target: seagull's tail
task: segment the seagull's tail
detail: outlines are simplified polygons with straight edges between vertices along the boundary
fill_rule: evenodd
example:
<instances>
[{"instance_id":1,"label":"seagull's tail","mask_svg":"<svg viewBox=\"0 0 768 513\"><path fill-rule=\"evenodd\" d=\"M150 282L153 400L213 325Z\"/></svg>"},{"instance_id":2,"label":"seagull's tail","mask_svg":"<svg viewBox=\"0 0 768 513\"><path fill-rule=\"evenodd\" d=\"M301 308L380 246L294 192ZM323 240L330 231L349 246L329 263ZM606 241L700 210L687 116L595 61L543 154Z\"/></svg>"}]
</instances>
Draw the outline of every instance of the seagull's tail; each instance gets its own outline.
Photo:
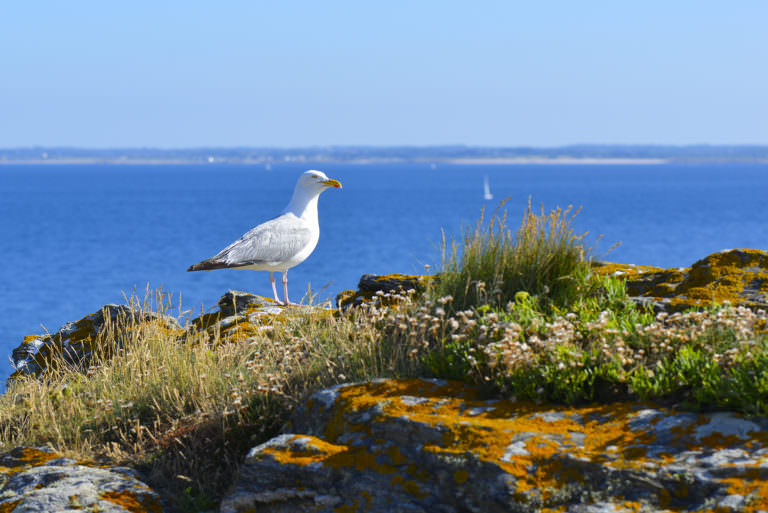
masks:
<instances>
[{"instance_id":1,"label":"seagull's tail","mask_svg":"<svg viewBox=\"0 0 768 513\"><path fill-rule=\"evenodd\" d=\"M197 271L206 271L225 268L230 267L226 263L212 259L208 259L200 262L191 266L187 270L188 272Z\"/></svg>"}]
</instances>

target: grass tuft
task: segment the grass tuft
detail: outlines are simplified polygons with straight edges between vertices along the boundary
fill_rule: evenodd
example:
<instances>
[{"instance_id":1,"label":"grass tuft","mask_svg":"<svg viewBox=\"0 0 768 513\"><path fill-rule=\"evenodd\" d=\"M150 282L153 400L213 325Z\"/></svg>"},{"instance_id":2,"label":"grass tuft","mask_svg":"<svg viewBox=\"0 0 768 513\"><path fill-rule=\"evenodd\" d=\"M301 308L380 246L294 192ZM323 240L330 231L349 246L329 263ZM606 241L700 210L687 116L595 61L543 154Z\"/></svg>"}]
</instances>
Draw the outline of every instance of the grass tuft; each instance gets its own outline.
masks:
<instances>
[{"instance_id":1,"label":"grass tuft","mask_svg":"<svg viewBox=\"0 0 768 513\"><path fill-rule=\"evenodd\" d=\"M433 297L452 296L454 309L463 309L488 304L502 306L512 299L519 290L538 296L549 305L563 306L573 302L580 291L589 272L588 251L582 244L583 236L574 232L571 223L578 210L558 208L547 214L533 212L530 202L515 235L507 226L507 213L498 214L508 199L504 199L486 226L483 211L474 228L467 228L460 241L447 242L443 235L441 271L433 289Z\"/></svg>"}]
</instances>

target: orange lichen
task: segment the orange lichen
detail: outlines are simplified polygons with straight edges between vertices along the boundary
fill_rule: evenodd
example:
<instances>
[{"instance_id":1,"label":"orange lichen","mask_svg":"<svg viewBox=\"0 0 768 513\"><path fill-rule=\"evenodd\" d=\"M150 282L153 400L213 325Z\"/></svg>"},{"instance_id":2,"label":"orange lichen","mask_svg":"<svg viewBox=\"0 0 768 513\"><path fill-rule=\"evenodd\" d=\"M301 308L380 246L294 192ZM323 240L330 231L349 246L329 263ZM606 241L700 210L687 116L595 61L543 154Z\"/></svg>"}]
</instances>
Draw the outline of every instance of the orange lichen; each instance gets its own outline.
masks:
<instances>
[{"instance_id":1,"label":"orange lichen","mask_svg":"<svg viewBox=\"0 0 768 513\"><path fill-rule=\"evenodd\" d=\"M105 492L101 494L101 498L118 505L132 513L161 513L162 509L159 503L150 497L141 497L134 493L127 491L118 492Z\"/></svg>"},{"instance_id":2,"label":"orange lichen","mask_svg":"<svg viewBox=\"0 0 768 513\"><path fill-rule=\"evenodd\" d=\"M318 462L326 461L329 457L348 450L345 446L333 445L318 438L304 435L296 435L289 440L288 447L269 447L263 450L263 453L271 455L276 460L282 463L288 463L303 466ZM293 442L300 439L305 439L306 446L311 447L303 450L298 449Z\"/></svg>"},{"instance_id":3,"label":"orange lichen","mask_svg":"<svg viewBox=\"0 0 768 513\"><path fill-rule=\"evenodd\" d=\"M24 467L24 468L43 465L49 461L61 457L61 455L55 452L44 451L30 447L23 447L18 449L14 453L14 457L19 462L13 465L15 467Z\"/></svg>"},{"instance_id":4,"label":"orange lichen","mask_svg":"<svg viewBox=\"0 0 768 513\"><path fill-rule=\"evenodd\" d=\"M18 500L6 502L4 503L0 503L0 513L9 513L13 512L15 508L21 501L21 499L18 499Z\"/></svg>"},{"instance_id":5,"label":"orange lichen","mask_svg":"<svg viewBox=\"0 0 768 513\"><path fill-rule=\"evenodd\" d=\"M567 452L568 456L618 469L645 470L649 464L658 468L675 460L669 453L648 457L647 447L657 442L655 431L666 410L633 428L629 426L636 413L651 406L640 403L623 403L570 407L507 401L486 402L478 399L474 389L463 384L448 382L431 383L422 379L384 381L341 388L325 435L331 443L349 432L363 432L370 437L370 423L348 422L356 412L379 410L382 417L401 418L439 428L442 433L438 442L425 443L422 450L462 458L470 454L478 460L493 463L516 478L514 497L522 501L531 500L531 493L546 503L564 483L583 483L584 473L559 455ZM419 485L433 478L423 469L410 480L403 475L403 456L390 446L385 452L389 461L383 463L362 449L326 451L330 454L323 464L335 466L352 466L392 475L392 485L401 487L416 497L426 487ZM711 418L703 413L697 421L669 428L666 434L674 437L673 445L716 450L743 441L738 436L716 433L696 439L696 427L709 423ZM655 496L658 503L669 505L691 493L688 485L682 481ZM452 477L458 486L464 485L472 479L467 470L458 468ZM758 497L764 491L756 483L748 492ZM627 509L639 510L639 503L627 503ZM525 435L523 441L516 441L516 435ZM514 442L516 450L508 451Z\"/></svg>"}]
</instances>

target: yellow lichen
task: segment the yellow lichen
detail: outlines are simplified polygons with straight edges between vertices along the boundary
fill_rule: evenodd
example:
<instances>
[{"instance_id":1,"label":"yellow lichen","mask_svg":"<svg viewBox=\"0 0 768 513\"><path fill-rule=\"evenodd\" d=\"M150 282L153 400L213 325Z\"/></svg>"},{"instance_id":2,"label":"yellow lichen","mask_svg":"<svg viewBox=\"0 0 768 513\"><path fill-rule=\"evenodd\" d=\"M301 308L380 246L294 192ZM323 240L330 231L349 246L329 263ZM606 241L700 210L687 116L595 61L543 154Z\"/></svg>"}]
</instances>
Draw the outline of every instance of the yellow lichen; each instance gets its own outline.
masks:
<instances>
[{"instance_id":1,"label":"yellow lichen","mask_svg":"<svg viewBox=\"0 0 768 513\"><path fill-rule=\"evenodd\" d=\"M29 467L43 465L49 461L61 457L61 455L55 452L49 452L29 447L22 447L24 448L17 449L15 455L18 462L14 467L20 467L27 468Z\"/></svg>"},{"instance_id":2,"label":"yellow lichen","mask_svg":"<svg viewBox=\"0 0 768 513\"><path fill-rule=\"evenodd\" d=\"M753 306L758 305L764 306L768 299L768 252L752 249L735 249L712 254L694 263L689 268L673 269L664 269L608 263L594 267L596 273L621 277L625 279L627 290L630 296L639 296L667 302L670 311L679 311L694 307L704 307L728 301L735 305Z\"/></svg>"},{"instance_id":3,"label":"yellow lichen","mask_svg":"<svg viewBox=\"0 0 768 513\"><path fill-rule=\"evenodd\" d=\"M608 262L601 262L593 264L593 270L598 274L605 276L620 276L625 277L640 274L658 272L663 270L662 268L632 264L624 264Z\"/></svg>"},{"instance_id":4,"label":"yellow lichen","mask_svg":"<svg viewBox=\"0 0 768 513\"><path fill-rule=\"evenodd\" d=\"M140 497L134 493L128 491L118 492L105 492L101 494L101 498L118 505L132 513L162 513L162 508L158 502L148 497Z\"/></svg>"},{"instance_id":5,"label":"yellow lichen","mask_svg":"<svg viewBox=\"0 0 768 513\"><path fill-rule=\"evenodd\" d=\"M470 453L479 460L494 463L516 478L516 497L522 501L530 500L530 493L547 502L564 483L581 483L585 477L576 466L569 466L557 455L567 452L570 456L618 469L644 470L648 464L663 465L674 460L670 454L648 457L647 447L656 443L655 427L661 416L651 419L645 429L632 429L629 424L636 412L651 406L643 403L621 403L575 407L540 405L524 402L498 401L491 404L479 400L472 388L460 383L433 383L414 379L385 381L345 387L339 390L335 414L325 434L331 442L349 431L362 430L368 435L371 427L354 423L348 426L345 419L356 412L379 408L384 416L403 418L441 428L443 435L439 443L425 444L423 450L460 458ZM386 452L389 462L377 463L376 458L360 449L333 452L323 463L335 466L353 466L392 475L392 485L400 487L417 497L431 477L426 471L408 468L405 476L402 471L403 456L390 447ZM710 422L710 416L702 415L697 422L671 428L669 432L676 440L671 444L715 450L738 441L733 435L712 434L697 440L694 434L697 427ZM667 504L690 493L686 483L681 483L656 496L660 504ZM516 434L525 434L524 451L507 454L508 449ZM471 480L467 470L459 469L452 475L458 486ZM405 401L402 396L418 396L420 401ZM768 444L752 437L752 443ZM636 505L627 503L627 509L634 510ZM571 437L579 433L578 442ZM471 417L465 412L473 410Z\"/></svg>"},{"instance_id":6,"label":"yellow lichen","mask_svg":"<svg viewBox=\"0 0 768 513\"><path fill-rule=\"evenodd\" d=\"M0 513L9 513L13 512L15 508L21 501L21 499L18 499L18 500L6 502L4 503L0 503Z\"/></svg>"}]
</instances>

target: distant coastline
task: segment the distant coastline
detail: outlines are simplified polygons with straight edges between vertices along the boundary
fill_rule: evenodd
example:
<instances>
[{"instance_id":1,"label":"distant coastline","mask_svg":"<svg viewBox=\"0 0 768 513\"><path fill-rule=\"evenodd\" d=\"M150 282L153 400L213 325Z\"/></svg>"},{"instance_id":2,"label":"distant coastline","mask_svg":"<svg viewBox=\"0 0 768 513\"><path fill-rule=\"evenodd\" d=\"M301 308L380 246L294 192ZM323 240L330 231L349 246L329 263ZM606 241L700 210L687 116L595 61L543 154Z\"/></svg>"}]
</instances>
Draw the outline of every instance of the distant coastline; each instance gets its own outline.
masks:
<instances>
[{"instance_id":1,"label":"distant coastline","mask_svg":"<svg viewBox=\"0 0 768 513\"><path fill-rule=\"evenodd\" d=\"M380 146L339 146L292 148L188 148L172 149L150 148L112 148L106 149L37 147L0 149L0 165L46 164L153 165L223 164L244 165L272 165L298 163L347 163L352 164L401 163L499 165L560 164L564 165L599 164L622 165L647 165L677 162L736 163L768 163L768 145L704 145L682 146L646 145L577 145L557 147L481 147L454 145L450 146Z\"/></svg>"},{"instance_id":2,"label":"distant coastline","mask_svg":"<svg viewBox=\"0 0 768 513\"><path fill-rule=\"evenodd\" d=\"M534 165L538 164L577 165L648 165L669 163L668 159L616 158L576 158L565 157L561 158L463 158L440 160L435 159L425 160L383 159L361 159L345 160L323 159L293 160L276 162L259 160L236 160L228 159L214 160L210 162L196 160L174 159L36 159L0 160L0 165L130 165L179 165L204 164L259 165L296 162L319 163L338 163L362 165L384 163L412 163L470 165Z\"/></svg>"},{"instance_id":3,"label":"distant coastline","mask_svg":"<svg viewBox=\"0 0 768 513\"><path fill-rule=\"evenodd\" d=\"M473 158L453 159L447 162L454 164L486 164L490 165L499 164L509 165L548 164L579 165L592 165L597 164L620 165L633 165L664 164L669 162L669 159L651 158L583 158L565 157L551 158L520 157L516 158Z\"/></svg>"}]
</instances>

